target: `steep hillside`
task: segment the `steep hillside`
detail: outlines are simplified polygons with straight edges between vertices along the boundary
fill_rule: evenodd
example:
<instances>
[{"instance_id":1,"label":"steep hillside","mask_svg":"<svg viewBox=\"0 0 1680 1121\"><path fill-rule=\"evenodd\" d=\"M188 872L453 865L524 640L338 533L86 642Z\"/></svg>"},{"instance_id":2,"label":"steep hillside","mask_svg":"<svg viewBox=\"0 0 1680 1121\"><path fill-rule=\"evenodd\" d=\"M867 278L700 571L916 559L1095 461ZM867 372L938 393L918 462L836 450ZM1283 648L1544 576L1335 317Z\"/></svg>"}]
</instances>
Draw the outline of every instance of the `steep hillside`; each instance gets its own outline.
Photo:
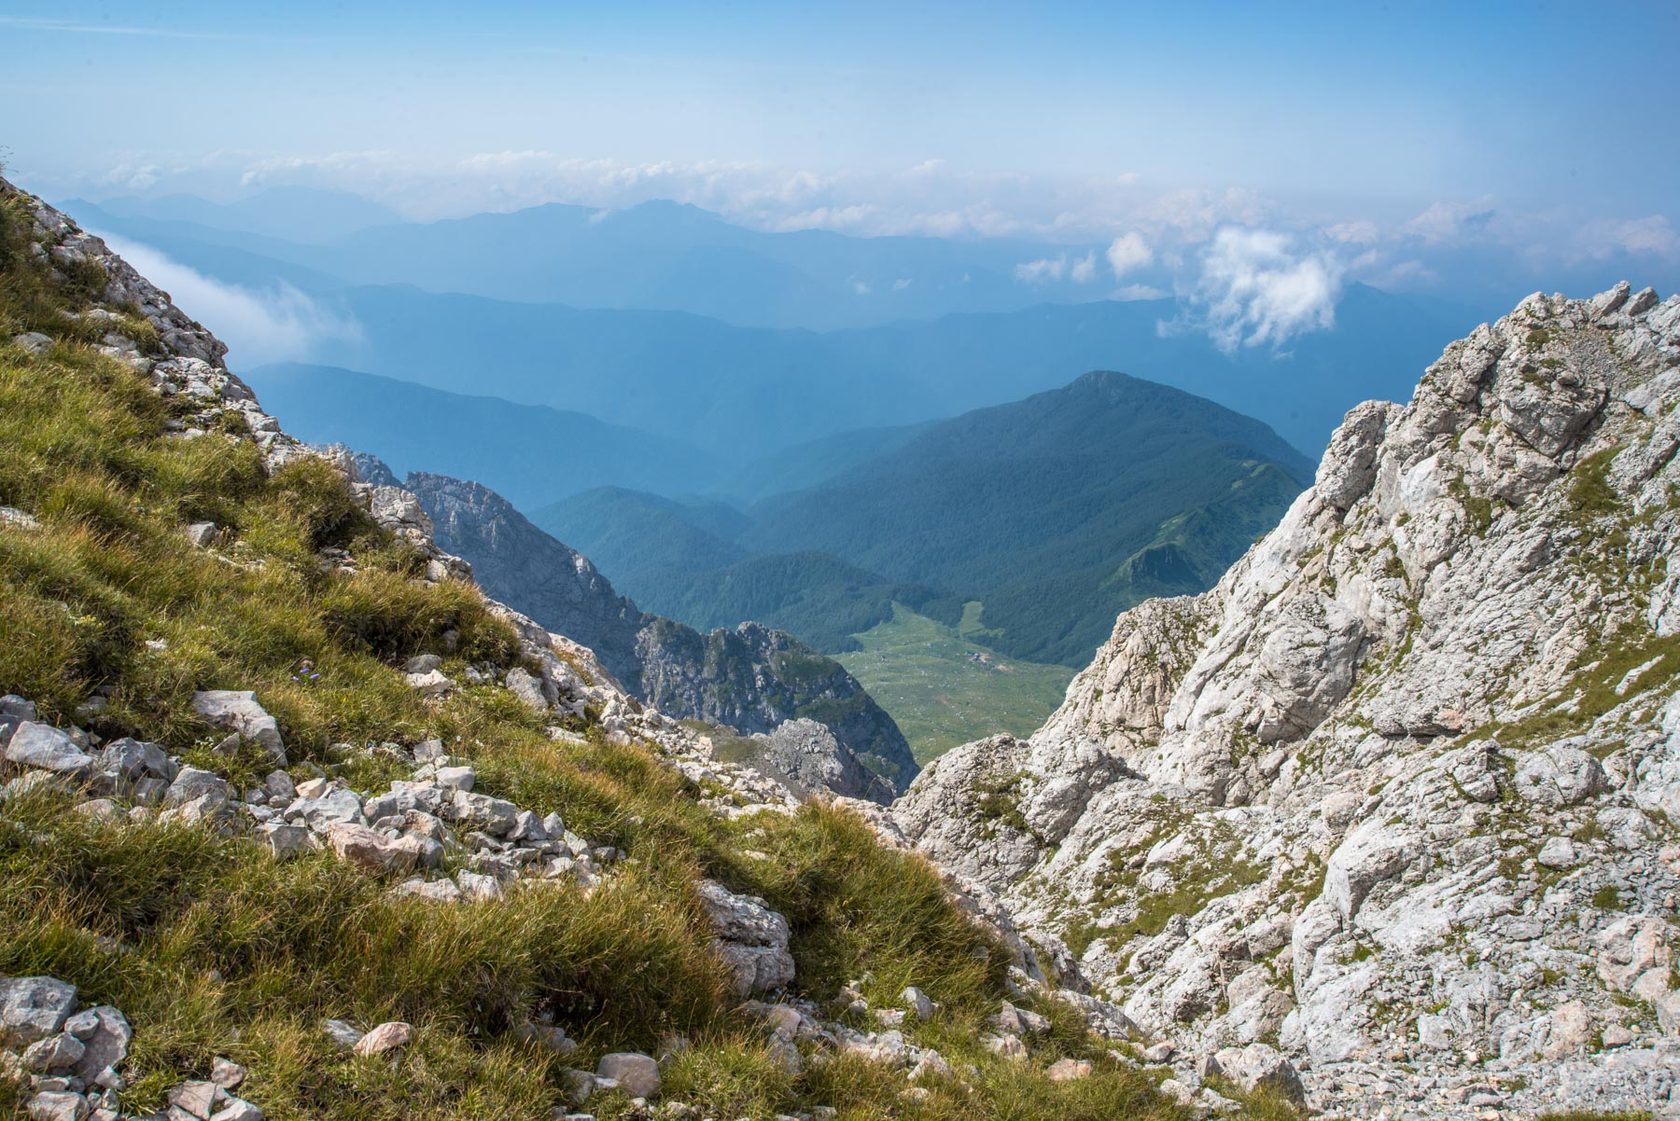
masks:
<instances>
[{"instance_id":1,"label":"steep hillside","mask_svg":"<svg viewBox=\"0 0 1680 1121\"><path fill-rule=\"evenodd\" d=\"M1057 991L994 902L885 845L846 807L796 804L780 786L717 757L716 746L621 692L590 653L481 595L463 562L438 550L414 496L388 485L352 484L346 467L291 440L222 363L222 344L64 216L0 182L0 859L0 1111L19 1118L388 1121L417 1118L687 1117L1016 1118L1021 1121L1182 1120L1195 1108L1280 1116L1275 1067L1244 1067L1224 1094L1154 1081L1123 1015L1076 991Z\"/></svg>"},{"instance_id":2,"label":"steep hillside","mask_svg":"<svg viewBox=\"0 0 1680 1121\"><path fill-rule=\"evenodd\" d=\"M331 367L281 363L255 368L247 377L268 406L299 439L325 444L340 443L377 455L401 473L422 468L480 481L520 505L539 504L608 484L661 491L705 487L724 473L718 459L682 442L631 427L608 424L579 412L515 403L492 397L447 393L400 380Z\"/></svg>"},{"instance_id":3,"label":"steep hillside","mask_svg":"<svg viewBox=\"0 0 1680 1121\"><path fill-rule=\"evenodd\" d=\"M855 784L835 787L835 793L882 800L904 790L918 767L899 728L843 668L788 636L751 623L702 635L687 626L647 614L618 594L585 557L536 528L501 497L483 486L431 473L411 472L403 485L416 496L432 523L439 546L470 561L483 588L542 624L590 648L630 692L672 716L722 725L742 734L773 733L784 723L810 718L827 727L842 755L837 773L860 778Z\"/></svg>"},{"instance_id":4,"label":"steep hillside","mask_svg":"<svg viewBox=\"0 0 1680 1121\"><path fill-rule=\"evenodd\" d=\"M1680 1103L1680 974L1673 969L1680 876L1680 570L1680 303L1623 286L1585 302L1533 295L1507 317L1455 343L1428 369L1408 406L1372 403L1353 410L1285 519L1203 596L1152 600L1127 612L1053 718L1027 741L1000 736L958 748L930 766L892 812L925 853L1001 891L1039 939L1062 942L1099 991L1178 1046L1183 1077L1216 1073L1234 1047L1270 1040L1302 1065L1311 1104L1363 1117L1403 1105L1423 1117L1476 1117L1478 1109L1675 1109Z\"/></svg>"}]
</instances>

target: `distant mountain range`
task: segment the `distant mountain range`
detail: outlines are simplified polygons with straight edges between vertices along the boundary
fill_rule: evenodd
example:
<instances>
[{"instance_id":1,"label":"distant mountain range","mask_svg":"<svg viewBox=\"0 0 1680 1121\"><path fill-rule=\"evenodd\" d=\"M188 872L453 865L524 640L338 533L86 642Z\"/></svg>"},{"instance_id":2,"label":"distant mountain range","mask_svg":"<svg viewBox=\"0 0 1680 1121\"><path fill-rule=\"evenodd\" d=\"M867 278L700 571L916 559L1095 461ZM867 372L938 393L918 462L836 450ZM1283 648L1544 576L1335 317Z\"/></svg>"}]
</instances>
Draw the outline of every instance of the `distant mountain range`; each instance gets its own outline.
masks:
<instances>
[{"instance_id":1,"label":"distant mountain range","mask_svg":"<svg viewBox=\"0 0 1680 1121\"><path fill-rule=\"evenodd\" d=\"M1103 282L1037 273L1029 280L1015 274L1023 263L1068 254L1068 247L1017 239L953 239L933 237L856 237L820 230L766 232L743 228L694 206L656 200L618 211L559 203L425 223L407 222L353 195L295 191L267 192L229 207L186 196L67 200L65 207L89 226L120 232L172 252L183 260L218 249L244 251L356 285L413 284L432 291L464 292L513 301L556 302L591 308L679 310L744 326L834 329L961 312L1015 310L1045 300L1088 300L1106 291Z\"/></svg>"},{"instance_id":2,"label":"distant mountain range","mask_svg":"<svg viewBox=\"0 0 1680 1121\"><path fill-rule=\"evenodd\" d=\"M1162 335L1157 324L1178 312L1170 301L1045 306L1003 315L966 316L827 334L740 328L680 313L649 311L589 311L388 287L352 289L336 297L360 326L358 338L323 344L342 359L334 364L458 394L487 395L587 416L648 433L675 447L695 448L733 470L704 480L707 488L760 492L785 448L836 438L823 454L843 463L854 453L858 429L902 428L1062 386L1084 369L1114 368L1180 388L1264 421L1299 448L1316 450L1348 407L1364 399L1404 397L1410 373L1436 358L1447 328L1437 312L1365 287L1345 292L1337 330L1300 338L1286 358L1250 349L1227 356L1197 333ZM290 400L280 414L304 429L375 421L345 413L325 378L315 377L308 397ZM643 479L603 478L600 482L645 488ZM557 487L551 499L576 489Z\"/></svg>"},{"instance_id":3,"label":"distant mountain range","mask_svg":"<svg viewBox=\"0 0 1680 1121\"><path fill-rule=\"evenodd\" d=\"M749 617L783 627L832 652L850 648L847 638L891 617L894 600L955 625L967 600L983 603L984 641L1005 653L1035 661L1079 664L1105 637L1114 614L1147 596L1204 589L1285 507L1310 479L1308 461L1268 427L1201 398L1126 375L1096 371L1060 389L924 427L809 488L761 499L735 519L720 518L705 506L612 488L587 492L535 512L535 522L584 551L646 605L701 627Z\"/></svg>"},{"instance_id":4,"label":"distant mountain range","mask_svg":"<svg viewBox=\"0 0 1680 1121\"><path fill-rule=\"evenodd\" d=\"M622 485L657 491L683 490L724 476L727 467L715 457L675 439L601 421L581 412L512 403L498 398L448 393L395 379L332 367L279 363L249 371L245 375L274 414L282 417L302 439L369 449L400 473L423 469L481 482L526 508L594 487Z\"/></svg>"},{"instance_id":5,"label":"distant mountain range","mask_svg":"<svg viewBox=\"0 0 1680 1121\"><path fill-rule=\"evenodd\" d=\"M831 653L853 651L872 628L938 626L1022 662L1082 665L1119 611L1147 595L1201 591L1281 512L1307 479L1302 449L1315 454L1348 408L1365 399L1409 396L1417 372L1476 319L1462 309L1353 284L1343 289L1332 328L1294 338L1287 349L1219 349L1196 324L1194 307L1169 299L1093 299L1105 286L1047 272L1037 284L1016 266L1069 248L1003 240L884 238L745 230L697 209L660 202L615 212L560 205L432 223L405 222L352 196L290 191L219 206L186 197L71 204L88 224L147 244L217 283L261 293L289 285L342 329L309 337L310 362L257 367L249 376L277 416L304 438L368 449L406 471L433 471L486 484L593 559L646 608L706 631L758 620Z\"/></svg>"},{"instance_id":6,"label":"distant mountain range","mask_svg":"<svg viewBox=\"0 0 1680 1121\"><path fill-rule=\"evenodd\" d=\"M813 331L836 322L820 314L753 320L708 306L719 299L755 306L774 295L727 268L703 269L666 288L607 298L639 270L655 228L670 236L661 254L685 245L697 253L719 239L751 245L779 270L809 256L811 269L852 268L870 255L919 254L940 267L979 253L994 265L1045 246L765 233L738 229L700 211L651 204L592 222L582 208L553 207L426 225L402 224L361 229L323 245L138 214L138 204L106 208L77 201L70 206L88 224L141 241L220 282L261 290L282 283L297 287L358 330L316 341L310 360L441 388L574 411L690 444L742 466L787 447L859 429L920 423L1055 388L1085 369L1117 369L1187 390L1263 420L1303 450L1315 455L1348 408L1364 399L1408 397L1416 372L1475 321L1474 312L1352 284L1341 294L1334 328L1295 339L1284 354L1263 347L1220 351L1194 324L1192 312L1174 300L1093 300L1101 287L1001 281L1010 299L956 299L900 308L854 329ZM579 274L575 290L541 280L555 271ZM818 309L855 298L824 289ZM775 271L775 292L792 283ZM441 239L449 252L421 249Z\"/></svg>"}]
</instances>

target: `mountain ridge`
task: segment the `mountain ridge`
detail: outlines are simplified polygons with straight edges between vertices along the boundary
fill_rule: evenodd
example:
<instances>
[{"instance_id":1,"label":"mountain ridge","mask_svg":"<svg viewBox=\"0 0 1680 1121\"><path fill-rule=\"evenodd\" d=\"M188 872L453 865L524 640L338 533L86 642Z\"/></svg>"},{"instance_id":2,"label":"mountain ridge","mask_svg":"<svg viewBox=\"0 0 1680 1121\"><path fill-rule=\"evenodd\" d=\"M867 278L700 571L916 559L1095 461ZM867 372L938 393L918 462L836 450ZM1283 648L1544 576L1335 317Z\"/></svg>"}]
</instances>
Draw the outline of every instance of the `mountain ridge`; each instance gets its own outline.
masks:
<instances>
[{"instance_id":1,"label":"mountain ridge","mask_svg":"<svg viewBox=\"0 0 1680 1121\"><path fill-rule=\"evenodd\" d=\"M846 638L890 617L893 600L954 625L967 601L982 601L991 645L1015 658L1073 664L1088 658L1109 628L1105 620L1146 593L1195 591L1208 586L1294 496L1308 476L1306 459L1262 423L1180 390L1114 372L1093 371L1058 389L896 434L884 450L804 490L773 495L748 506L742 528L726 535L691 525L680 535L681 508L619 493L589 492L540 511L537 518L587 547L628 585L682 617L723 623L725 608L774 622L838 652L852 647ZM833 617L815 617L801 606L803 595L834 606ZM691 561L697 555L720 561L708 572ZM1152 568L1130 558L1156 548ZM832 562L795 564L800 556L832 558ZM809 586L820 578L826 591L815 597Z\"/></svg>"},{"instance_id":2,"label":"mountain ridge","mask_svg":"<svg viewBox=\"0 0 1680 1121\"><path fill-rule=\"evenodd\" d=\"M930 764L891 815L927 855L999 890L1041 944L1054 943L1138 1023L1169 1034L1205 1077L1236 1049L1271 1040L1299 1063L1313 1104L1366 1117L1389 1102L1388 1081L1402 1068L1428 1116L1470 1116L1468 1087L1492 1084L1510 1108L1629 1109L1673 1100L1652 1076L1680 1058L1680 982L1670 969L1680 850L1670 813L1680 788L1675 554L1680 525L1680 301L1621 285L1588 301L1538 295L1445 349L1405 405L1372 401L1349 412L1307 489L1278 524L1202 596L1152 599L1120 615L1098 657L1074 679L1062 708L1031 738L993 737L958 748Z\"/></svg>"}]
</instances>

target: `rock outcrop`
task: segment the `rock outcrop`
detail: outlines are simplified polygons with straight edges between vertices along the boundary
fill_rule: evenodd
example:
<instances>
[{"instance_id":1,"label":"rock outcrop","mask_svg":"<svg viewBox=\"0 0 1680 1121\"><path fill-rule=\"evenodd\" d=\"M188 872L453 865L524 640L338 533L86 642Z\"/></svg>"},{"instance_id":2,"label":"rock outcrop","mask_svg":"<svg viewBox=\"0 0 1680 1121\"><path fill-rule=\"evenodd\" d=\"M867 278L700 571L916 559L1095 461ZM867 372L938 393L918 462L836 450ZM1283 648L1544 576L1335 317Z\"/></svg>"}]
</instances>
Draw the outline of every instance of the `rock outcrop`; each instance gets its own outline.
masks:
<instances>
[{"instance_id":1,"label":"rock outcrop","mask_svg":"<svg viewBox=\"0 0 1680 1121\"><path fill-rule=\"evenodd\" d=\"M532 524L503 498L481 485L430 473L411 472L402 485L423 507L440 548L471 561L477 581L492 595L592 651L628 692L670 716L731 728L744 735L766 735L776 747L761 769L787 781L799 792L822 791L885 802L905 789L919 769L899 728L844 668L784 633L751 623L704 635L683 624L642 612L630 599L620 596L589 560ZM368 481L391 478L389 470L374 457L358 455L356 466ZM815 721L827 734L813 736L806 726Z\"/></svg>"},{"instance_id":2,"label":"rock outcrop","mask_svg":"<svg viewBox=\"0 0 1680 1121\"><path fill-rule=\"evenodd\" d=\"M1065 704L1030 740L996 737L961 747L929 766L891 813L930 857L995 890L1049 957L1068 961L1143 1028L1173 1040L1185 1064L1202 1055L1240 1081L1291 1087L1260 1055L1230 1050L1271 1043L1302 1067L1309 1102L1366 1117L1381 1104L1423 1116L1470 1114L1493 1100L1520 1108L1680 1108L1680 974L1673 971L1680 861L1680 574L1671 564L1680 539L1680 300L1620 286L1587 302L1539 295L1445 349L1406 406L1368 402L1349 413L1307 490L1272 531L1203 596L1151 601L1122 615L1094 663L1072 682Z\"/></svg>"}]
</instances>

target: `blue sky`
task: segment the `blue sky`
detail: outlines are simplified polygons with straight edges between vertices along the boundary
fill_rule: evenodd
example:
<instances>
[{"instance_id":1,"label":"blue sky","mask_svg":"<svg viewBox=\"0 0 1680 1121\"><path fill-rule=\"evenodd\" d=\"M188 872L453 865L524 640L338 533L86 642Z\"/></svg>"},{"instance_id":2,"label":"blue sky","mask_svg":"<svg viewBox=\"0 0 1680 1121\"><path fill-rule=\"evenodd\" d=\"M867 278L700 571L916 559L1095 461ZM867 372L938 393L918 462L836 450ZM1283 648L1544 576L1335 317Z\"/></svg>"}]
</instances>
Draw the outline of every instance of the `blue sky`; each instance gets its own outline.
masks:
<instances>
[{"instance_id":1,"label":"blue sky","mask_svg":"<svg viewBox=\"0 0 1680 1121\"><path fill-rule=\"evenodd\" d=\"M13 107L0 138L16 178L51 195L186 191L222 198L278 182L354 189L419 218L561 200L616 206L652 197L679 197L763 228L820 226L858 233L1013 234L1095 245L1138 229L1168 262L1174 247L1205 245L1221 225L1271 229L1336 249L1344 266L1397 287L1441 271L1458 247L1497 246L1517 270L1631 254L1665 277L1680 271L1680 152L1669 116L1680 94L1680 3L1566 4L770 4L88 3L20 0L0 13L0 98Z\"/></svg>"}]
</instances>

